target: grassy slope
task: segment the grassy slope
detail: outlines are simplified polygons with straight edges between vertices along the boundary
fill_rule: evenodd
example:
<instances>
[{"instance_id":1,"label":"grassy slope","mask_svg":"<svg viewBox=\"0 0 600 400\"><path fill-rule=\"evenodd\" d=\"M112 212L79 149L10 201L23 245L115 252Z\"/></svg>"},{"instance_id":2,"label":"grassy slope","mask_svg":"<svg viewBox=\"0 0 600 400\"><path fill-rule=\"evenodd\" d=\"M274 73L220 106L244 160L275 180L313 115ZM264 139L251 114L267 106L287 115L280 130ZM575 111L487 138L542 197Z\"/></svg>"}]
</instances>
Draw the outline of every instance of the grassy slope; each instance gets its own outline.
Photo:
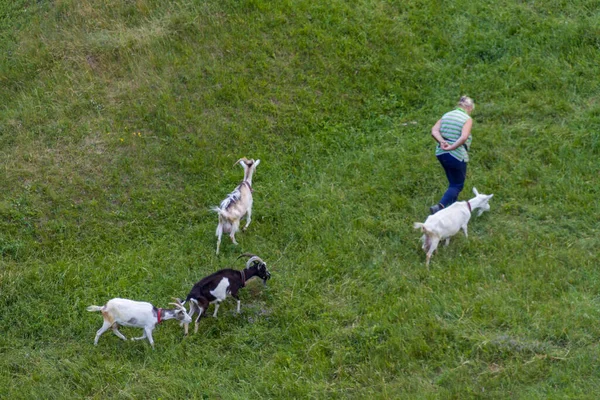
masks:
<instances>
[{"instance_id":1,"label":"grassy slope","mask_svg":"<svg viewBox=\"0 0 600 400\"><path fill-rule=\"evenodd\" d=\"M0 200L0 354L0 392L13 397L315 398L484 397L536 398L582 396L598 391L598 298L597 157L600 150L597 71L599 36L596 2L451 2L327 1L175 1L64 1L50 3L22 1L0 6L0 47L7 56L0 59L0 165L4 166ZM219 319L203 319L202 334L183 339L179 327L169 322L155 331L156 352L145 343L126 343L107 333L95 349L91 341L102 320L84 308L116 296L147 300L164 307L171 296L183 296L195 280L219 268L243 265L234 259L242 250L261 254L274 270L268 289L252 283L243 294L243 315L232 316L233 303L225 303ZM476 99L473 155L467 184L494 195L491 212L471 222L469 241L460 236L436 255L428 272L411 222L424 219L427 207L441 195L445 182L434 157L428 128L465 92ZM254 221L237 248L225 240L221 257L214 257L216 217L209 212L240 179L242 169L229 167L240 155L262 159L255 177Z\"/></svg>"}]
</instances>

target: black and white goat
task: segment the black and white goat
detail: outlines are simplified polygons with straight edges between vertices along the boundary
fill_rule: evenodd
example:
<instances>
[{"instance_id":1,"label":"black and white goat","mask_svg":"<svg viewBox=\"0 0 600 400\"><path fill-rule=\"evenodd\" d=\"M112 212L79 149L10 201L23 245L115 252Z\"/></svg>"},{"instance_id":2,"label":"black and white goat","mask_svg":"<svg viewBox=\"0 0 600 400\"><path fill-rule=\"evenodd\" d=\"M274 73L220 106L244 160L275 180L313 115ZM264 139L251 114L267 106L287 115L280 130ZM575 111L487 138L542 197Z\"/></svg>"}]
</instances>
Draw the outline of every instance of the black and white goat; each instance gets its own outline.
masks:
<instances>
[{"instance_id":1,"label":"black and white goat","mask_svg":"<svg viewBox=\"0 0 600 400\"><path fill-rule=\"evenodd\" d=\"M250 257L246 264L246 268L240 271L233 269L223 269L212 274L204 278L194 285L183 303L190 302L189 316L193 316L197 311L198 315L195 321L195 327L194 332L198 332L198 326L200 318L205 314L209 304L214 303L216 308L212 317L217 317L220 302L224 301L229 294L237 300L237 313L240 313L240 307L241 303L238 295L238 291L245 286L248 281L255 277L262 279L265 286L267 280L271 277L266 264L261 258L253 254L245 253L238 257L238 259L243 256ZM185 334L188 335L188 327L189 323L184 323Z\"/></svg>"},{"instance_id":2,"label":"black and white goat","mask_svg":"<svg viewBox=\"0 0 600 400\"><path fill-rule=\"evenodd\" d=\"M256 168L259 164L260 160L241 158L233 165L241 164L244 169L244 180L221 202L219 207L215 207L211 209L219 214L219 220L215 235L218 236L216 253L218 255L223 232L230 233L230 237L233 243L236 244L235 234L239 229L241 219L246 215L246 223L243 230L247 229L251 221L252 208L253 202L252 176Z\"/></svg>"},{"instance_id":3,"label":"black and white goat","mask_svg":"<svg viewBox=\"0 0 600 400\"><path fill-rule=\"evenodd\" d=\"M144 335L131 340L141 340L147 338L154 349L154 343L152 335L154 328L164 320L175 319L184 323L188 324L193 320L184 307L178 299L176 303L168 303L176 307L173 309L167 309L157 308L150 303L142 302L119 298L113 298L102 307L94 305L87 307L87 311L94 312L101 311L104 321L102 327L97 331L94 342L94 346L98 344L99 337L111 327L113 333L123 340L128 340L118 329L120 326L144 328Z\"/></svg>"}]
</instances>

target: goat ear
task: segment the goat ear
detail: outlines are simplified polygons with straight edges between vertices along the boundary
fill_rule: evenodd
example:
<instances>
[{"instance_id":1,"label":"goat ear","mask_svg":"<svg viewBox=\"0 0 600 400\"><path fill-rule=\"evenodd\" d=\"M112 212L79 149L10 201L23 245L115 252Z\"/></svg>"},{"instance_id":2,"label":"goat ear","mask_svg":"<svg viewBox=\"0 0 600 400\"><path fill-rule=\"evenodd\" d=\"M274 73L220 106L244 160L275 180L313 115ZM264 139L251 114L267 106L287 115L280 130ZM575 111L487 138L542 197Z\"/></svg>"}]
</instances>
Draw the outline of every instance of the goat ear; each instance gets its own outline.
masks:
<instances>
[{"instance_id":1,"label":"goat ear","mask_svg":"<svg viewBox=\"0 0 600 400\"><path fill-rule=\"evenodd\" d=\"M492 197L495 195L492 194L488 195L488 200L492 198Z\"/></svg>"},{"instance_id":2,"label":"goat ear","mask_svg":"<svg viewBox=\"0 0 600 400\"><path fill-rule=\"evenodd\" d=\"M257 159L255 162L255 167L259 165L260 161L260 159Z\"/></svg>"},{"instance_id":3,"label":"goat ear","mask_svg":"<svg viewBox=\"0 0 600 400\"><path fill-rule=\"evenodd\" d=\"M473 192L475 195L475 196L479 195L479 194L476 188L474 186L473 188Z\"/></svg>"}]
</instances>

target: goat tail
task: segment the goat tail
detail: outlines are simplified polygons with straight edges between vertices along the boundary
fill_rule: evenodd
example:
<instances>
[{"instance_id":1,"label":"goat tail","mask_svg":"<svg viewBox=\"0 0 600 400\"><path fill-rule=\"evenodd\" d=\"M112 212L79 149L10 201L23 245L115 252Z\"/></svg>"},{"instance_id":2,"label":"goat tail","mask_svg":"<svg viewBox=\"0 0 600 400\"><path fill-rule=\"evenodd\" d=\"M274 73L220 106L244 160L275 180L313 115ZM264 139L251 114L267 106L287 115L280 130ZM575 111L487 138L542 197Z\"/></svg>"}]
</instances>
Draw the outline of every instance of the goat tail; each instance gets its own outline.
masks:
<instances>
[{"instance_id":1,"label":"goat tail","mask_svg":"<svg viewBox=\"0 0 600 400\"><path fill-rule=\"evenodd\" d=\"M212 210L210 211L216 212L218 213L220 217L224 217L226 219L233 219L233 217L230 213L225 210L218 207L214 207L210 209Z\"/></svg>"},{"instance_id":2,"label":"goat tail","mask_svg":"<svg viewBox=\"0 0 600 400\"><path fill-rule=\"evenodd\" d=\"M413 226L415 230L416 229L421 229L421 231L425 234L429 236L434 236L434 233L426 228L424 224L416 222Z\"/></svg>"},{"instance_id":3,"label":"goat tail","mask_svg":"<svg viewBox=\"0 0 600 400\"><path fill-rule=\"evenodd\" d=\"M182 305L183 305L192 299L193 299L193 295L191 293L189 294L188 295L182 303Z\"/></svg>"},{"instance_id":4,"label":"goat tail","mask_svg":"<svg viewBox=\"0 0 600 400\"><path fill-rule=\"evenodd\" d=\"M219 214L219 220L223 222L224 226L224 230L225 232L229 232L231 221L238 219L240 218L233 214L232 214L226 210L218 207L214 207L210 210L216 212Z\"/></svg>"},{"instance_id":5,"label":"goat tail","mask_svg":"<svg viewBox=\"0 0 600 400\"><path fill-rule=\"evenodd\" d=\"M94 305L91 305L86 308L87 311L92 312L102 311L103 307L98 306Z\"/></svg>"}]
</instances>

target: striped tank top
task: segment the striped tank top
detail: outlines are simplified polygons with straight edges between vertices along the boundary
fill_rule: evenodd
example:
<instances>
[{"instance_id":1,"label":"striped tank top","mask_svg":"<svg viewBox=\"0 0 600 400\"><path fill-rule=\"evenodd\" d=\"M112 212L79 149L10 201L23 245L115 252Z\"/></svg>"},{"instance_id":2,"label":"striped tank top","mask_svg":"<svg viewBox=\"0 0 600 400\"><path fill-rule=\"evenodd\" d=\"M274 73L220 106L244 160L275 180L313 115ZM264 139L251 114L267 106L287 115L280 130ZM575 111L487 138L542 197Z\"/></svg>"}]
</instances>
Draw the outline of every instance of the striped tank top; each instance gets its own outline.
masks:
<instances>
[{"instance_id":1,"label":"striped tank top","mask_svg":"<svg viewBox=\"0 0 600 400\"><path fill-rule=\"evenodd\" d=\"M464 124L471 118L464 110L459 108L442 115L441 122L440 132L443 138L450 144L452 144L460 138ZM456 149L449 151L442 150L439 144L436 147L436 156L446 153L448 153L460 161L469 162L469 157L468 152L464 145L461 146ZM472 137L470 134L465 144L469 148L470 148Z\"/></svg>"}]
</instances>

